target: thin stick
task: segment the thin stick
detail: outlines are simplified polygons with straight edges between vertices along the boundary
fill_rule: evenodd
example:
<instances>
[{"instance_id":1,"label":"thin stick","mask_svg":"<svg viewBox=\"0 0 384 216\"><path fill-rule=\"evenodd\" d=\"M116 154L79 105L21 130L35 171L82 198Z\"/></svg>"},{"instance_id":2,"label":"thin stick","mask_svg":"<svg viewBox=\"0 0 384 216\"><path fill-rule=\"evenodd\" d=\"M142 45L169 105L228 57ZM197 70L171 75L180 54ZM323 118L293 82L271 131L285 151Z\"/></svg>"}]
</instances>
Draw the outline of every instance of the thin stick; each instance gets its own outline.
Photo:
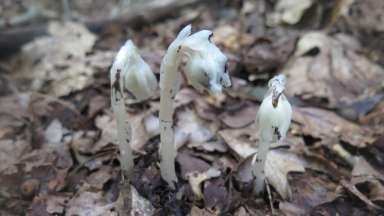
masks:
<instances>
[{"instance_id":1,"label":"thin stick","mask_svg":"<svg viewBox=\"0 0 384 216\"><path fill-rule=\"evenodd\" d=\"M276 215L275 212L273 205L273 201L270 189L269 183L267 179L268 178L265 178L265 182L267 190L269 202L270 204L272 215Z\"/></svg>"}]
</instances>

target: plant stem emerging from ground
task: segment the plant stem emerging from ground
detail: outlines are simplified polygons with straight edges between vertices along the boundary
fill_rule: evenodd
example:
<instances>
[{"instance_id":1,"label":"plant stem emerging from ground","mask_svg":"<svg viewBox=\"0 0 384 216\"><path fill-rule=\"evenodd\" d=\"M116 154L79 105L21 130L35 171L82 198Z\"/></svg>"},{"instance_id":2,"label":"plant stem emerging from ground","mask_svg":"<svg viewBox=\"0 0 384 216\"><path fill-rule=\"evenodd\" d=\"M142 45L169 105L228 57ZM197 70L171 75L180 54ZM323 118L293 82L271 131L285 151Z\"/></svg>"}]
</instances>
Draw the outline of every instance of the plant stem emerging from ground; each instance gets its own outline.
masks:
<instances>
[{"instance_id":1,"label":"plant stem emerging from ground","mask_svg":"<svg viewBox=\"0 0 384 216\"><path fill-rule=\"evenodd\" d=\"M119 51L110 70L111 90L111 101L112 107L117 123L117 133L120 152L120 160L122 175L122 185L120 189L124 202L124 208L129 212L131 208L130 181L134 164L132 150L130 145L131 135L131 127L127 120L128 120L128 116L125 103L125 99L131 99L139 101L149 98L157 88L157 82L155 77L149 67L140 56L132 41L128 40L122 48ZM126 91L129 94L125 94Z\"/></svg>"},{"instance_id":2,"label":"plant stem emerging from ground","mask_svg":"<svg viewBox=\"0 0 384 216\"><path fill-rule=\"evenodd\" d=\"M269 89L261 105L257 114L256 121L259 131L259 143L257 155L253 167L253 174L255 178L254 185L254 192L256 195L264 191L265 185L265 164L270 145L273 141L281 142L285 137L291 121L292 109L289 102L283 93L286 79L284 75L278 75L271 79L268 84Z\"/></svg>"},{"instance_id":3,"label":"plant stem emerging from ground","mask_svg":"<svg viewBox=\"0 0 384 216\"><path fill-rule=\"evenodd\" d=\"M179 88L180 83L178 70L181 63L185 58L186 62L186 73L189 83L195 88L202 91L206 90L215 95L221 93L223 87L229 87L231 84L227 68L227 59L224 55L210 40L213 32L206 30L202 30L191 35L191 26L189 25L182 29L174 41L170 45L162 62L160 71L161 75L160 85L161 89L160 106L160 133L161 137L160 156L160 162L161 174L164 180L174 189L177 182L177 178L175 168L175 158L177 153L177 149L174 145L173 118L174 109L173 102L175 95Z\"/></svg>"}]
</instances>

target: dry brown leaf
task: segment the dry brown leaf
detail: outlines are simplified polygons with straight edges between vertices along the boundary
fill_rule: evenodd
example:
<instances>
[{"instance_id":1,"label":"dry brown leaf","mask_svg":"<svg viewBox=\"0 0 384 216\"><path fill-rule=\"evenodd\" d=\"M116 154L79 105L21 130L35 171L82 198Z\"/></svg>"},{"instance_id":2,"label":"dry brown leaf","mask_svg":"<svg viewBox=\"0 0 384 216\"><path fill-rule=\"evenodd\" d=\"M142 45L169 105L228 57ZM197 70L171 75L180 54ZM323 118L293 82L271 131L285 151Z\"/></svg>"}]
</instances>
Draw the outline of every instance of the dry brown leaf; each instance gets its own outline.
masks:
<instances>
[{"instance_id":1,"label":"dry brown leaf","mask_svg":"<svg viewBox=\"0 0 384 216\"><path fill-rule=\"evenodd\" d=\"M302 210L298 211L306 211L304 215L308 215L308 211L314 207L333 200L338 196L335 192L338 185L332 179L329 175L324 174L314 171L308 168L305 173L291 173L289 176L289 180L292 191L292 198L290 202Z\"/></svg>"},{"instance_id":2,"label":"dry brown leaf","mask_svg":"<svg viewBox=\"0 0 384 216\"><path fill-rule=\"evenodd\" d=\"M295 155L291 153L277 150L273 150L268 153L266 161L265 170L266 177L268 181L275 189L279 193L281 197L285 199L289 199L293 196L288 182L287 176L289 172L304 172L305 170L303 161ZM237 173L237 179L241 182L245 183L249 183L253 181L252 168L252 161L255 156L249 155L239 166Z\"/></svg>"},{"instance_id":3,"label":"dry brown leaf","mask_svg":"<svg viewBox=\"0 0 384 216\"><path fill-rule=\"evenodd\" d=\"M252 44L255 39L251 34L245 33L240 34L240 33L236 27L229 25L223 25L214 29L213 34L213 40L216 44L220 44L231 51L238 51L242 46L246 46Z\"/></svg>"},{"instance_id":4,"label":"dry brown leaf","mask_svg":"<svg viewBox=\"0 0 384 216\"><path fill-rule=\"evenodd\" d=\"M216 127L214 123L210 124L202 120L197 116L193 110L186 108L186 109L178 111L176 115L177 121L175 125L175 144L178 148L186 143L202 143L207 141L213 138Z\"/></svg>"},{"instance_id":5,"label":"dry brown leaf","mask_svg":"<svg viewBox=\"0 0 384 216\"><path fill-rule=\"evenodd\" d=\"M228 147L221 141L210 141L212 142L196 143L192 143L188 144L189 149L190 148L193 148L201 151L208 152L217 152L224 153L228 151Z\"/></svg>"},{"instance_id":6,"label":"dry brown leaf","mask_svg":"<svg viewBox=\"0 0 384 216\"><path fill-rule=\"evenodd\" d=\"M299 123L299 127L294 126L296 132L299 132L305 135L309 135L316 138L321 138L323 144L331 144L338 143L339 140L349 143L354 146L361 148L374 141L370 131L359 126L340 117L333 112L328 111L316 108L295 108L293 114L293 122Z\"/></svg>"},{"instance_id":7,"label":"dry brown leaf","mask_svg":"<svg viewBox=\"0 0 384 216\"><path fill-rule=\"evenodd\" d=\"M219 119L225 124L229 127L234 128L242 128L254 122L258 108L259 107L251 103L249 103L239 107L235 110L230 110L223 113L219 116Z\"/></svg>"},{"instance_id":8,"label":"dry brown leaf","mask_svg":"<svg viewBox=\"0 0 384 216\"><path fill-rule=\"evenodd\" d=\"M181 171L181 175L183 179L188 180L188 176L193 173L203 173L207 171L210 167L210 165L206 162L205 161L193 156L191 156L189 152L181 152L177 154L176 160L180 165Z\"/></svg>"},{"instance_id":9,"label":"dry brown leaf","mask_svg":"<svg viewBox=\"0 0 384 216\"><path fill-rule=\"evenodd\" d=\"M384 175L373 168L365 159L361 157L357 157L355 160L355 164L352 171L352 176L351 183L355 185L357 189L366 195L368 199L372 200L374 202L384 202L384 185L381 183L384 182Z\"/></svg>"},{"instance_id":10,"label":"dry brown leaf","mask_svg":"<svg viewBox=\"0 0 384 216\"><path fill-rule=\"evenodd\" d=\"M194 192L198 199L202 199L203 198L203 194L201 190L203 182L211 178L217 177L220 176L221 172L215 168L212 167L207 170L203 172L197 172L187 173L187 177L192 190Z\"/></svg>"},{"instance_id":11,"label":"dry brown leaf","mask_svg":"<svg viewBox=\"0 0 384 216\"><path fill-rule=\"evenodd\" d=\"M157 135L159 131L158 124L158 119L152 115L156 111L154 105L150 108L141 112L135 113L128 113L129 116L127 120L131 126L131 130L132 138L130 144L133 150L140 153L145 154L143 149L147 142L153 137ZM92 152L96 152L108 144L112 143L117 145L117 128L115 119L114 119L110 113L98 116L97 116L95 121L96 127L100 129L102 133L100 139L96 143L92 149Z\"/></svg>"},{"instance_id":12,"label":"dry brown leaf","mask_svg":"<svg viewBox=\"0 0 384 216\"><path fill-rule=\"evenodd\" d=\"M70 198L69 194L51 195L53 194L43 194L35 197L29 207L28 211L28 215L53 215L64 214L65 210L65 207L67 202Z\"/></svg>"},{"instance_id":13,"label":"dry brown leaf","mask_svg":"<svg viewBox=\"0 0 384 216\"><path fill-rule=\"evenodd\" d=\"M218 214L227 206L231 203L232 199L230 199L229 195L230 195L228 190L226 186L225 185L225 180L222 178L215 178L209 180L205 182L203 191L205 207L210 210L216 214Z\"/></svg>"},{"instance_id":14,"label":"dry brown leaf","mask_svg":"<svg viewBox=\"0 0 384 216\"><path fill-rule=\"evenodd\" d=\"M113 171L112 167L107 166L103 166L96 171L92 173L88 176L86 180L89 185L99 190L102 190L105 184L114 177Z\"/></svg>"},{"instance_id":15,"label":"dry brown leaf","mask_svg":"<svg viewBox=\"0 0 384 216\"><path fill-rule=\"evenodd\" d=\"M379 179L383 181L384 181L384 174L379 172L372 167L364 158L360 156L359 158L359 156L355 158L355 161L354 166L352 172L352 177L370 176L371 177Z\"/></svg>"},{"instance_id":16,"label":"dry brown leaf","mask_svg":"<svg viewBox=\"0 0 384 216\"><path fill-rule=\"evenodd\" d=\"M257 130L254 126L254 125L247 126L249 127L238 129L228 129L219 131L219 137L220 135L229 147L230 149L234 151L236 155L242 158L245 158L253 154L257 151L255 134Z\"/></svg>"},{"instance_id":17,"label":"dry brown leaf","mask_svg":"<svg viewBox=\"0 0 384 216\"><path fill-rule=\"evenodd\" d=\"M16 164L19 160L21 156L31 150L31 147L29 143L25 140L19 139L21 138L17 138L15 139L0 139L0 172L14 164Z\"/></svg>"},{"instance_id":18,"label":"dry brown leaf","mask_svg":"<svg viewBox=\"0 0 384 216\"><path fill-rule=\"evenodd\" d=\"M302 17L306 9L307 9L313 4L313 0L280 0L276 3L275 8L275 12L271 14L270 15L267 20L268 23L272 26L282 23L290 24L292 25L298 23Z\"/></svg>"},{"instance_id":19,"label":"dry brown leaf","mask_svg":"<svg viewBox=\"0 0 384 216\"><path fill-rule=\"evenodd\" d=\"M132 186L131 188L132 200L132 206L131 215L147 216L151 216L154 215L155 211L155 210L151 203L139 194L136 189Z\"/></svg>"},{"instance_id":20,"label":"dry brown leaf","mask_svg":"<svg viewBox=\"0 0 384 216\"><path fill-rule=\"evenodd\" d=\"M43 91L51 93L57 96L64 96L74 91L81 90L92 83L93 79L93 74L100 68L106 69L112 60L114 54L110 52L98 52L88 55L92 49L97 37L90 32L82 25L74 23L65 23L51 22L48 27L49 36L43 36L23 46L21 55L17 62L14 63L14 70L18 72L13 75L15 79L28 81L29 89L33 91Z\"/></svg>"},{"instance_id":21,"label":"dry brown leaf","mask_svg":"<svg viewBox=\"0 0 384 216\"><path fill-rule=\"evenodd\" d=\"M323 106L336 107L342 104L349 104L361 97L371 95L381 86L384 78L384 72L382 68L365 57L358 53L360 45L353 39L344 35L329 36L322 32L309 32L301 37L297 44L295 55L292 63L285 68L282 73L287 74L289 78L287 82L287 90L289 95L294 95L299 96L304 99L326 99L320 104ZM319 51L311 57L308 53Z\"/></svg>"},{"instance_id":22,"label":"dry brown leaf","mask_svg":"<svg viewBox=\"0 0 384 216\"><path fill-rule=\"evenodd\" d=\"M83 191L80 190L78 194L73 197L67 204L66 211L66 215L80 215L99 216L108 215L113 216L113 215L117 216L118 212L115 211L115 207L114 203L107 203L104 196L102 191L99 192Z\"/></svg>"},{"instance_id":23,"label":"dry brown leaf","mask_svg":"<svg viewBox=\"0 0 384 216\"><path fill-rule=\"evenodd\" d=\"M189 215L190 216L217 216L217 214L213 212L209 211L206 209L202 209L195 206L193 206Z\"/></svg>"}]
</instances>

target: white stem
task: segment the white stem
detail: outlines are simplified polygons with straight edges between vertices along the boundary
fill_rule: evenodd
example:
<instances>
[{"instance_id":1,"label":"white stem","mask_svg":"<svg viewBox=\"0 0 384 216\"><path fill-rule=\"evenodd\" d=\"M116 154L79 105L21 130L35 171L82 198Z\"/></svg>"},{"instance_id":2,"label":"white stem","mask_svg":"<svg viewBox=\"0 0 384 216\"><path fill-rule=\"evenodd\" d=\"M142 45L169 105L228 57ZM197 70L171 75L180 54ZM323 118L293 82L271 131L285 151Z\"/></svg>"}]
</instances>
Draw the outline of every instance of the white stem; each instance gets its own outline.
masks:
<instances>
[{"instance_id":1,"label":"white stem","mask_svg":"<svg viewBox=\"0 0 384 216\"><path fill-rule=\"evenodd\" d=\"M133 160L133 156L131 148L129 142L131 138L131 128L129 123L127 122L128 116L126 112L124 91L123 88L123 77L121 73L121 69L113 67L111 69L111 98L112 108L116 118L117 124L118 140L120 151L120 161L122 170L124 174L124 178L129 178L131 175L134 163Z\"/></svg>"},{"instance_id":2,"label":"white stem","mask_svg":"<svg viewBox=\"0 0 384 216\"><path fill-rule=\"evenodd\" d=\"M177 178L175 168L175 159L177 152L176 148L174 145L173 120L173 112L174 114L173 102L174 96L178 88L177 81L178 83L178 69L181 59L178 55L177 51L178 47L170 47L163 61L162 66L161 88L160 103L160 111L159 115L160 121L160 135L161 139L160 152L160 166L162 178L173 188L175 187L174 183L177 183Z\"/></svg>"},{"instance_id":3,"label":"white stem","mask_svg":"<svg viewBox=\"0 0 384 216\"><path fill-rule=\"evenodd\" d=\"M254 192L255 194L259 194L264 191L265 185L265 164L267 156L271 143L270 141L266 141L260 140L258 148L258 150L256 158L254 162L253 169L253 174L255 178L254 185Z\"/></svg>"}]
</instances>

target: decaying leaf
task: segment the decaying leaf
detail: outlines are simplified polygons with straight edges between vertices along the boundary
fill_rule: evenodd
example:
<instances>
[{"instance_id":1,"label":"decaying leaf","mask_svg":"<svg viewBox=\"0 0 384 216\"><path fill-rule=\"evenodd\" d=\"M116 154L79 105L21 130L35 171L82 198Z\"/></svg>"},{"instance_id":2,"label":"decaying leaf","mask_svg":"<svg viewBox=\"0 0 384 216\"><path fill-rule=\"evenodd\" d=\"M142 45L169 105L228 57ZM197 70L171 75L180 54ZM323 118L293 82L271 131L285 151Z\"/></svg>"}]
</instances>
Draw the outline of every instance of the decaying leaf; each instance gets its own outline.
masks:
<instances>
[{"instance_id":1,"label":"decaying leaf","mask_svg":"<svg viewBox=\"0 0 384 216\"><path fill-rule=\"evenodd\" d=\"M289 176L289 180L292 192L292 199L289 201L294 204L296 207L301 209L301 211L305 211L305 216L314 207L333 200L338 196L335 192L337 187L337 183L331 179L333 178L318 172L308 169L303 173L291 173Z\"/></svg>"},{"instance_id":2,"label":"decaying leaf","mask_svg":"<svg viewBox=\"0 0 384 216\"><path fill-rule=\"evenodd\" d=\"M218 215L213 212L209 211L206 209L202 209L195 206L193 206L189 215L190 216L214 216Z\"/></svg>"},{"instance_id":3,"label":"decaying leaf","mask_svg":"<svg viewBox=\"0 0 384 216\"><path fill-rule=\"evenodd\" d=\"M206 162L196 157L190 155L190 153L186 152L181 152L177 154L176 161L180 164L181 172L181 176L186 180L188 180L190 174L195 173L203 173L210 169L210 165Z\"/></svg>"},{"instance_id":4,"label":"decaying leaf","mask_svg":"<svg viewBox=\"0 0 384 216\"><path fill-rule=\"evenodd\" d=\"M276 24L284 23L293 25L299 22L302 16L306 9L307 9L313 4L313 0L280 0L276 3L275 8L275 13L271 14L268 18L269 18L269 22L272 26Z\"/></svg>"},{"instance_id":5,"label":"decaying leaf","mask_svg":"<svg viewBox=\"0 0 384 216\"><path fill-rule=\"evenodd\" d=\"M305 135L309 135L316 138L321 138L324 144L332 144L336 143L340 140L349 143L354 146L361 148L374 141L374 139L368 130L361 127L340 117L333 112L328 111L316 108L306 107L308 108L295 108L293 114L293 121L299 124L299 131Z\"/></svg>"},{"instance_id":6,"label":"decaying leaf","mask_svg":"<svg viewBox=\"0 0 384 216\"><path fill-rule=\"evenodd\" d=\"M213 36L213 41L217 44L221 44L226 48L232 51L238 51L240 47L248 45L249 45L256 39L251 35L246 33L240 34L240 32L234 27L230 25L224 25L216 28L213 33L214 37Z\"/></svg>"},{"instance_id":7,"label":"decaying leaf","mask_svg":"<svg viewBox=\"0 0 384 216\"><path fill-rule=\"evenodd\" d=\"M265 170L266 177L268 181L275 189L279 193L281 197L285 199L289 199L293 196L288 182L287 176L289 172L304 172L305 170L304 165L302 160L295 155L291 153L278 150L273 150L268 153L266 161ZM239 166L237 172L237 179L241 182L248 183L253 181L252 170L252 161L256 155L249 155Z\"/></svg>"},{"instance_id":8,"label":"decaying leaf","mask_svg":"<svg viewBox=\"0 0 384 216\"><path fill-rule=\"evenodd\" d=\"M265 168L265 173L269 183L271 184L284 199L292 199L292 194L287 178L288 172L304 172L305 170L303 163L296 155L285 152L279 151L270 151L267 156Z\"/></svg>"},{"instance_id":9,"label":"decaying leaf","mask_svg":"<svg viewBox=\"0 0 384 216\"><path fill-rule=\"evenodd\" d=\"M247 104L245 104L241 106L234 110L229 110L226 112L222 114L219 117L226 125L232 128L242 128L254 122L258 108L259 107L251 103Z\"/></svg>"},{"instance_id":10,"label":"decaying leaf","mask_svg":"<svg viewBox=\"0 0 384 216\"><path fill-rule=\"evenodd\" d=\"M223 153L227 152L228 148L226 144L225 144L221 141L210 141L212 142L196 143L192 143L188 144L189 149L190 148L194 148L201 151L208 152L218 152Z\"/></svg>"},{"instance_id":11,"label":"decaying leaf","mask_svg":"<svg viewBox=\"0 0 384 216\"><path fill-rule=\"evenodd\" d=\"M236 155L242 158L245 158L254 153L257 151L256 144L256 140L255 136L254 136L257 130L256 129L253 125L249 126L245 128L228 130L222 130L218 133L224 140L230 148L234 151Z\"/></svg>"},{"instance_id":12,"label":"decaying leaf","mask_svg":"<svg viewBox=\"0 0 384 216\"><path fill-rule=\"evenodd\" d=\"M131 187L132 201L132 206L131 215L150 216L154 215L155 211L155 210L151 203L139 194L135 188L133 187Z\"/></svg>"},{"instance_id":13,"label":"decaying leaf","mask_svg":"<svg viewBox=\"0 0 384 216\"><path fill-rule=\"evenodd\" d=\"M355 164L352 171L352 176L351 183L355 185L357 189L366 195L368 199L373 202L380 203L384 203L384 184L383 186L384 179L384 175L373 168L365 159L361 157L357 157L355 160Z\"/></svg>"},{"instance_id":14,"label":"decaying leaf","mask_svg":"<svg viewBox=\"0 0 384 216\"><path fill-rule=\"evenodd\" d=\"M358 42L351 38L341 34L331 37L322 32L309 32L302 36L298 41L293 62L284 69L283 73L287 74L289 78L287 82L287 90L289 95L295 95L307 100L312 99L324 100L320 106L335 107L345 103L349 104L361 97L375 93L382 84L381 80L384 80L384 70L378 65L372 62L367 58L359 53L359 46Z\"/></svg>"},{"instance_id":15,"label":"decaying leaf","mask_svg":"<svg viewBox=\"0 0 384 216\"><path fill-rule=\"evenodd\" d=\"M80 191L82 192L76 195L68 202L66 210L66 215L83 215L96 216L109 215L114 216L112 215L118 216L118 212L115 211L115 207L114 203L107 203L102 191L97 192L85 191Z\"/></svg>"},{"instance_id":16,"label":"decaying leaf","mask_svg":"<svg viewBox=\"0 0 384 216\"><path fill-rule=\"evenodd\" d=\"M4 170L14 164L18 162L20 157L31 149L31 147L27 141L19 138L15 138L17 139L0 139L0 172Z\"/></svg>"},{"instance_id":17,"label":"decaying leaf","mask_svg":"<svg viewBox=\"0 0 384 216\"><path fill-rule=\"evenodd\" d=\"M205 142L211 139L214 135L215 128L211 127L215 125L210 125L202 120L197 116L193 110L189 109L181 110L177 113L177 120L175 130L175 146L179 147L184 144L189 142L196 143L200 143Z\"/></svg>"},{"instance_id":18,"label":"decaying leaf","mask_svg":"<svg viewBox=\"0 0 384 216\"><path fill-rule=\"evenodd\" d=\"M204 194L205 207L213 212L215 212L215 214L219 214L231 201L229 192L226 186L225 185L225 180L222 178L215 178L205 182L203 194Z\"/></svg>"},{"instance_id":19,"label":"decaying leaf","mask_svg":"<svg viewBox=\"0 0 384 216\"><path fill-rule=\"evenodd\" d=\"M112 52L96 53L88 56L96 40L96 36L88 31L85 27L79 24L71 23L64 23L52 22L48 28L49 36L41 37L25 45L22 49L22 57L15 64L16 70L19 72L14 75L16 79L29 81L29 86L31 90L48 92L58 96L63 96L75 91L80 90L92 83L93 79L93 75L100 66L107 67L112 59ZM109 63L105 64L100 64L104 61Z\"/></svg>"},{"instance_id":20,"label":"decaying leaf","mask_svg":"<svg viewBox=\"0 0 384 216\"><path fill-rule=\"evenodd\" d=\"M154 136L158 135L159 130L158 119L152 115L155 111L156 108L152 107L141 112L135 113L129 113L129 117L127 120L130 124L132 132L132 139L130 142L131 147L136 151L145 154L143 148L148 141ZM112 143L117 144L117 128L115 119L109 114L104 114L106 115L97 116L95 121L97 127L102 131L101 139L95 143L94 147L92 148L92 152L95 152L108 144Z\"/></svg>"},{"instance_id":21,"label":"decaying leaf","mask_svg":"<svg viewBox=\"0 0 384 216\"><path fill-rule=\"evenodd\" d=\"M201 173L197 172L187 173L187 175L189 182L191 186L192 191L194 192L198 199L202 199L203 198L203 194L201 190L202 186L201 184L208 179L220 176L221 172L218 170L214 168L210 168L206 171Z\"/></svg>"}]
</instances>

